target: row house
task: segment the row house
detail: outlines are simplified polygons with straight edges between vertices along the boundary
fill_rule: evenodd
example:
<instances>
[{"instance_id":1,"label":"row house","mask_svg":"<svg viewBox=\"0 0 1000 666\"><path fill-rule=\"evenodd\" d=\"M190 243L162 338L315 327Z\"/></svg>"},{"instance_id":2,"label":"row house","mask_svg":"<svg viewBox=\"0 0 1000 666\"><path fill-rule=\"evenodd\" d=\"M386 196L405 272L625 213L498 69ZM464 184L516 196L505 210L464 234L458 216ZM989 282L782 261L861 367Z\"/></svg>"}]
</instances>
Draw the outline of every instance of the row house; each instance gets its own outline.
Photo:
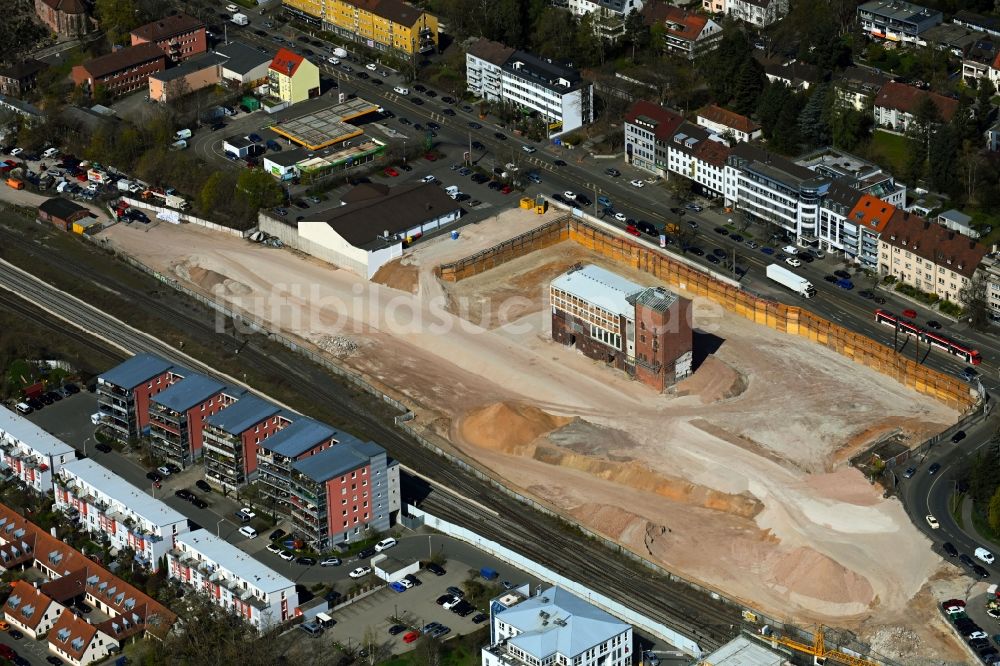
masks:
<instances>
[{"instance_id":1,"label":"row house","mask_svg":"<svg viewBox=\"0 0 1000 666\"><path fill-rule=\"evenodd\" d=\"M76 452L73 447L45 431L20 415L4 407L0 407L0 450L2 450L2 467L5 473L14 476L25 486L38 493L47 493L51 491L53 474L58 472L64 465L76 460Z\"/></svg>"},{"instance_id":2,"label":"row house","mask_svg":"<svg viewBox=\"0 0 1000 666\"><path fill-rule=\"evenodd\" d=\"M718 48L722 38L723 30L721 25L703 15L691 12L666 3L657 3L649 6L644 14L645 23L650 26L658 24L663 26L663 38L665 50L690 60Z\"/></svg>"},{"instance_id":3,"label":"row house","mask_svg":"<svg viewBox=\"0 0 1000 666\"><path fill-rule=\"evenodd\" d=\"M668 155L668 171L693 181L696 190L707 197L718 197L723 195L724 185L724 170L729 151L729 147L724 138L711 132L700 126L685 121L677 129L667 145Z\"/></svg>"},{"instance_id":4,"label":"row house","mask_svg":"<svg viewBox=\"0 0 1000 666\"><path fill-rule=\"evenodd\" d=\"M982 46L989 42L988 34L982 32L974 31L952 24L942 24L926 30L916 44L920 46L948 52L956 58L961 59L966 57L976 49L978 45Z\"/></svg>"},{"instance_id":5,"label":"row house","mask_svg":"<svg viewBox=\"0 0 1000 666\"><path fill-rule=\"evenodd\" d=\"M289 425L292 415L269 402L251 394L247 394L231 406L204 421L203 433L205 452L205 480L229 490L235 490L245 485L257 475L258 449L266 443L267 438Z\"/></svg>"},{"instance_id":6,"label":"row house","mask_svg":"<svg viewBox=\"0 0 1000 666\"><path fill-rule=\"evenodd\" d=\"M155 572L159 570L161 560L172 546L176 536L188 532L188 523L185 516L109 471L89 458L66 464L57 474L54 485L55 508L64 512L76 521L79 527L93 533L118 550L128 548L134 550L136 561Z\"/></svg>"},{"instance_id":7,"label":"row house","mask_svg":"<svg viewBox=\"0 0 1000 666\"><path fill-rule=\"evenodd\" d=\"M175 64L207 51L207 36L205 23L186 14L173 14L133 29L130 34L132 46L148 43L156 44L165 54L170 63Z\"/></svg>"},{"instance_id":8,"label":"row house","mask_svg":"<svg viewBox=\"0 0 1000 666\"><path fill-rule=\"evenodd\" d=\"M35 568L46 581L37 586L38 595L24 588L13 607L7 600L4 612L22 626L28 626L38 612L40 620L33 630L41 635L43 618L46 624L59 606L68 607L77 603L87 603L107 619L94 624L68 611L62 611L47 632L48 649L56 655L80 666L105 658L112 651L118 652L131 639L144 636L163 641L176 620L176 615L163 605L119 578L41 527L27 520L8 506L0 504L0 566L4 570Z\"/></svg>"},{"instance_id":9,"label":"row house","mask_svg":"<svg viewBox=\"0 0 1000 666\"><path fill-rule=\"evenodd\" d=\"M970 283L988 250L973 239L917 216L897 210L881 234L879 244L879 274L892 275L900 281L943 299L956 303L960 302L960 291Z\"/></svg>"},{"instance_id":10,"label":"row house","mask_svg":"<svg viewBox=\"0 0 1000 666\"><path fill-rule=\"evenodd\" d=\"M206 593L218 605L238 615L261 632L300 614L295 583L271 569L233 545L202 529L180 536L168 554L169 576L195 590Z\"/></svg>"},{"instance_id":11,"label":"row house","mask_svg":"<svg viewBox=\"0 0 1000 666\"><path fill-rule=\"evenodd\" d=\"M4 618L8 623L22 631L26 635L33 639L37 639L51 630L65 608L40 590L40 586L23 580L16 580L11 583L10 595L3 607Z\"/></svg>"},{"instance_id":12,"label":"row house","mask_svg":"<svg viewBox=\"0 0 1000 666\"><path fill-rule=\"evenodd\" d=\"M875 38L905 44L917 44L923 34L929 29L943 23L943 15L940 11L926 8L903 0L873 0L860 5L857 10L858 20L861 30Z\"/></svg>"},{"instance_id":13,"label":"row house","mask_svg":"<svg viewBox=\"0 0 1000 666\"><path fill-rule=\"evenodd\" d=\"M983 32L993 37L1000 37L1000 18L982 15L966 10L961 10L956 12L951 22L969 29Z\"/></svg>"},{"instance_id":14,"label":"row house","mask_svg":"<svg viewBox=\"0 0 1000 666\"><path fill-rule=\"evenodd\" d=\"M186 467L202 455L202 430L206 419L237 401L243 390L230 388L217 380L192 372L150 399L149 412L149 437L151 450L158 458Z\"/></svg>"},{"instance_id":15,"label":"row house","mask_svg":"<svg viewBox=\"0 0 1000 666\"><path fill-rule=\"evenodd\" d=\"M125 95L148 87L148 76L166 69L166 56L160 47L152 43L145 43L121 48L109 54L92 59L73 67L71 76L76 86L83 86L91 96L100 87L113 97Z\"/></svg>"},{"instance_id":16,"label":"row house","mask_svg":"<svg viewBox=\"0 0 1000 666\"><path fill-rule=\"evenodd\" d=\"M666 177L669 171L668 161L669 155L668 146L678 128L684 121L684 117L679 113L645 100L636 100L626 112L624 126L625 160L627 164L661 177Z\"/></svg>"},{"instance_id":17,"label":"row house","mask_svg":"<svg viewBox=\"0 0 1000 666\"><path fill-rule=\"evenodd\" d=\"M525 52L510 49L494 42L479 40L469 47L466 56L466 74L468 90L485 101L502 102L536 114L546 123L549 135L569 132L594 121L593 85L582 79L577 70Z\"/></svg>"},{"instance_id":18,"label":"row house","mask_svg":"<svg viewBox=\"0 0 1000 666\"><path fill-rule=\"evenodd\" d=\"M150 402L151 398L168 387L186 373L182 368L178 371L172 363L154 355L141 352L108 371L98 376L96 386L98 406L103 431L121 442L139 438L148 427Z\"/></svg>"},{"instance_id":19,"label":"row house","mask_svg":"<svg viewBox=\"0 0 1000 666\"><path fill-rule=\"evenodd\" d=\"M923 101L929 97L937 109L941 121L950 122L958 109L959 103L956 99L897 82L889 82L881 88L874 101L874 116L876 125L896 132L905 132L914 121L915 114Z\"/></svg>"},{"instance_id":20,"label":"row house","mask_svg":"<svg viewBox=\"0 0 1000 666\"><path fill-rule=\"evenodd\" d=\"M301 536L316 549L325 550L338 543L367 539L371 531L386 531L390 525L390 515L399 508L399 476L398 462L389 460L384 449L373 442L363 442L347 435L341 435L336 445L291 463L289 492L290 516L296 534Z\"/></svg>"},{"instance_id":21,"label":"row house","mask_svg":"<svg viewBox=\"0 0 1000 666\"><path fill-rule=\"evenodd\" d=\"M286 515L291 513L290 489L292 474L292 465L301 460L337 444L338 431L327 425L304 416L296 416L294 422L262 440L257 447L257 480L261 495L267 501L279 512Z\"/></svg>"},{"instance_id":22,"label":"row house","mask_svg":"<svg viewBox=\"0 0 1000 666\"><path fill-rule=\"evenodd\" d=\"M712 104L698 112L696 121L698 125L704 127L714 133L732 138L733 142L746 142L761 139L762 131L760 125L745 116Z\"/></svg>"}]
</instances>

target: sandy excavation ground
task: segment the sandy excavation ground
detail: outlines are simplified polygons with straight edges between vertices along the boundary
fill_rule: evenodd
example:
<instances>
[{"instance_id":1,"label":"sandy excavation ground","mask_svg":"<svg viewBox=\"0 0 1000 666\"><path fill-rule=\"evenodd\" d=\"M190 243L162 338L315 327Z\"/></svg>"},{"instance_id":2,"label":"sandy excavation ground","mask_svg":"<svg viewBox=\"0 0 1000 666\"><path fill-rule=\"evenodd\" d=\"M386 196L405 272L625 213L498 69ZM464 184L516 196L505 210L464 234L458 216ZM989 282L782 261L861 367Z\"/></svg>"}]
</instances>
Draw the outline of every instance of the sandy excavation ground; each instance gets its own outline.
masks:
<instances>
[{"instance_id":1,"label":"sandy excavation ground","mask_svg":"<svg viewBox=\"0 0 1000 666\"><path fill-rule=\"evenodd\" d=\"M923 656L961 660L936 616L929 586L960 583L911 524L897 500L883 500L878 490L842 461L859 446L898 429L916 440L955 421L956 413L822 347L754 325L707 302L695 301L696 344L715 350L671 394L659 395L619 373L550 341L546 283L578 260L603 264L643 284L652 284L650 276L612 265L566 242L454 285L441 283L431 272L441 262L464 256L540 224L542 218L514 210L493 221L464 228L458 242L444 238L428 242L376 277L400 289L366 282L348 272L286 250L271 249L192 226L161 225L148 233L118 225L104 232L111 243L184 284L213 294L339 356L345 364L391 387L413 406L419 424L449 439L458 450L587 525L678 572L777 617L864 630L888 657Z\"/></svg>"}]
</instances>

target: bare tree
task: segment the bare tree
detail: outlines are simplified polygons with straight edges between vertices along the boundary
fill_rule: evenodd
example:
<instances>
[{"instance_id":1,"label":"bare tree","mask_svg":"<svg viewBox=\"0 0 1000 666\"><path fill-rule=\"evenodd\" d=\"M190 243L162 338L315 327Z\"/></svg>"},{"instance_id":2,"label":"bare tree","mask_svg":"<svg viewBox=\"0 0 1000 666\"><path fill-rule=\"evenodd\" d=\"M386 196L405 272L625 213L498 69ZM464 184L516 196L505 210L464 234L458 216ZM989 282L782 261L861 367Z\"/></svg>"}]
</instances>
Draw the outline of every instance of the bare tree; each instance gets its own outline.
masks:
<instances>
[{"instance_id":1,"label":"bare tree","mask_svg":"<svg viewBox=\"0 0 1000 666\"><path fill-rule=\"evenodd\" d=\"M971 326L976 329L983 329L987 327L989 322L989 304L987 279L983 271L977 270L968 284L959 291L959 300L965 309L965 314L968 318Z\"/></svg>"}]
</instances>

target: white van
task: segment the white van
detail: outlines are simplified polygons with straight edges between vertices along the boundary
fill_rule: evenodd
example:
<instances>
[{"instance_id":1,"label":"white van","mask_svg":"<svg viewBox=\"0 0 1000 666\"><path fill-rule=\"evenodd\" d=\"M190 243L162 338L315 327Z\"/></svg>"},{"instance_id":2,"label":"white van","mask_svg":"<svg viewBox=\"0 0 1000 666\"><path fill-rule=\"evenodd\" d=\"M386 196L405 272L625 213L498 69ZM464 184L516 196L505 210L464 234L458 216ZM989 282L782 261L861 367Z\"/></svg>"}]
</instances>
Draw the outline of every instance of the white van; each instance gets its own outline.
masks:
<instances>
[{"instance_id":1,"label":"white van","mask_svg":"<svg viewBox=\"0 0 1000 666\"><path fill-rule=\"evenodd\" d=\"M31 406L24 402L19 402L16 406L17 411L22 414L29 414L33 412L33 410Z\"/></svg>"},{"instance_id":2,"label":"white van","mask_svg":"<svg viewBox=\"0 0 1000 666\"><path fill-rule=\"evenodd\" d=\"M234 4L228 4L226 7L227 12L232 13L230 14L235 13L239 11L239 8Z\"/></svg>"},{"instance_id":3,"label":"white van","mask_svg":"<svg viewBox=\"0 0 1000 666\"><path fill-rule=\"evenodd\" d=\"M992 564L994 561L994 556L991 552L984 548L978 547L974 553L975 557L988 564Z\"/></svg>"},{"instance_id":4,"label":"white van","mask_svg":"<svg viewBox=\"0 0 1000 666\"><path fill-rule=\"evenodd\" d=\"M97 425L101 423L102 418L102 414L99 412L90 415L90 420L93 425Z\"/></svg>"},{"instance_id":5,"label":"white van","mask_svg":"<svg viewBox=\"0 0 1000 666\"><path fill-rule=\"evenodd\" d=\"M59 154L59 150L55 147L46 149L43 153L42 156L47 159L55 157Z\"/></svg>"},{"instance_id":6,"label":"white van","mask_svg":"<svg viewBox=\"0 0 1000 666\"><path fill-rule=\"evenodd\" d=\"M793 256L798 255L799 251L797 247L790 245L786 245L781 251L786 254Z\"/></svg>"},{"instance_id":7,"label":"white van","mask_svg":"<svg viewBox=\"0 0 1000 666\"><path fill-rule=\"evenodd\" d=\"M239 532L245 536L251 539L255 538L258 534L255 529L248 525L243 525L245 526L240 527Z\"/></svg>"},{"instance_id":8,"label":"white van","mask_svg":"<svg viewBox=\"0 0 1000 666\"><path fill-rule=\"evenodd\" d=\"M396 86L395 88L394 86L394 91L399 94L404 96L409 94L409 89L402 86Z\"/></svg>"}]
</instances>

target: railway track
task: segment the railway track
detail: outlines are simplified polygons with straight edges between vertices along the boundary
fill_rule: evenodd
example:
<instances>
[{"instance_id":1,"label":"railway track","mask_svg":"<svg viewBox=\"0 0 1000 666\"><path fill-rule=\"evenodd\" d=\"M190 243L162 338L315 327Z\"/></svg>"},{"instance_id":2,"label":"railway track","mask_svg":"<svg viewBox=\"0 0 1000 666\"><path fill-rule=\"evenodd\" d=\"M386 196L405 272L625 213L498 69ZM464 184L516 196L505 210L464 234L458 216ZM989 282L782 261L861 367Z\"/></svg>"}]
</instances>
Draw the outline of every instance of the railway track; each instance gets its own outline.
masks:
<instances>
[{"instance_id":1,"label":"railway track","mask_svg":"<svg viewBox=\"0 0 1000 666\"><path fill-rule=\"evenodd\" d=\"M739 609L715 600L711 596L660 575L591 540L560 521L528 507L471 474L434 455L392 425L369 397L357 398L355 387L347 386L310 361L289 351L278 353L255 346L252 339L240 351L241 363L281 380L308 387L312 397L321 400L330 413L363 429L405 466L494 511L495 515L451 494L428 487L420 505L433 514L474 531L589 587L695 640L707 651L719 646L739 631ZM191 362L172 347L150 335L122 326L119 321L31 277L0 263L0 285L18 294L28 295L36 304L132 353L150 352L190 367ZM196 338L231 344L233 338L216 330L214 312L172 298L159 298L148 290L118 281L114 289L125 301L152 312ZM21 250L78 280L80 275L92 275L94 268L68 259L53 263L48 249L10 234L7 238ZM0 289L0 302L22 312L29 308ZM54 324L52 319L35 315L33 319L68 334L67 327ZM125 356L119 350L101 352L113 361ZM197 370L217 376L213 369L202 364ZM74 338L89 337L73 332Z\"/></svg>"}]
</instances>

